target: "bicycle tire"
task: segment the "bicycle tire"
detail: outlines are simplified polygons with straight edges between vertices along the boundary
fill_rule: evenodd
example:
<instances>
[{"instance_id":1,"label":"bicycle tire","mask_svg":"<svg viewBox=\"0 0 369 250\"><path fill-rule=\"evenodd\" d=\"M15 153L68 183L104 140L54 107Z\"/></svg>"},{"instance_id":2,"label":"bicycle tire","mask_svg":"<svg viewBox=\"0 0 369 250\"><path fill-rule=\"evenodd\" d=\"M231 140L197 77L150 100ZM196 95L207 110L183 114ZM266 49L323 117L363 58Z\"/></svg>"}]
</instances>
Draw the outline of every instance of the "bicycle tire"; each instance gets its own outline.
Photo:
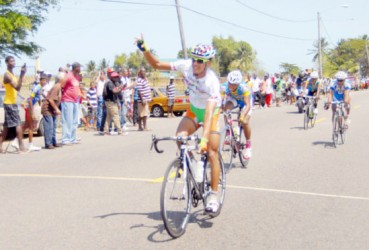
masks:
<instances>
[{"instance_id":1,"label":"bicycle tire","mask_svg":"<svg viewBox=\"0 0 369 250\"><path fill-rule=\"evenodd\" d=\"M227 164L227 172L229 172L232 168L233 155L234 155L233 151L234 151L235 142L233 138L233 133L230 128L225 128L222 133L221 136L220 147L219 147L221 156L224 160L225 164ZM227 132L227 130L229 134L227 135L229 136L228 140L229 144L226 143Z\"/></svg>"},{"instance_id":2,"label":"bicycle tire","mask_svg":"<svg viewBox=\"0 0 369 250\"><path fill-rule=\"evenodd\" d=\"M304 115L304 129L306 130L308 129L309 117L309 107L306 107L306 111Z\"/></svg>"},{"instance_id":3,"label":"bicycle tire","mask_svg":"<svg viewBox=\"0 0 369 250\"><path fill-rule=\"evenodd\" d=\"M337 113L334 119L333 125L333 129L332 138L334 147L336 148L338 144L338 135L339 121L337 115Z\"/></svg>"},{"instance_id":4,"label":"bicycle tire","mask_svg":"<svg viewBox=\"0 0 369 250\"><path fill-rule=\"evenodd\" d=\"M185 233L186 227L190 216L191 208L191 194L190 196L191 185L186 176L186 179L184 179L182 164L180 159L176 159L171 162L165 174L162 186L160 199L160 203L161 213L165 228L169 235L174 238L178 238ZM176 204L177 203L181 203L181 208L177 209L177 211L171 209L169 201L179 201L177 202L172 202ZM169 185L173 183L173 186Z\"/></svg>"},{"instance_id":5,"label":"bicycle tire","mask_svg":"<svg viewBox=\"0 0 369 250\"><path fill-rule=\"evenodd\" d=\"M241 164L243 168L246 168L249 162L249 159L245 159L243 155L243 152L246 148L246 144L247 140L244 134L242 126L240 128L240 136L238 144L238 153L240 161Z\"/></svg>"},{"instance_id":6,"label":"bicycle tire","mask_svg":"<svg viewBox=\"0 0 369 250\"><path fill-rule=\"evenodd\" d=\"M313 118L311 120L311 127L313 128L315 125L316 120L317 116L318 115L313 113Z\"/></svg>"},{"instance_id":7,"label":"bicycle tire","mask_svg":"<svg viewBox=\"0 0 369 250\"><path fill-rule=\"evenodd\" d=\"M341 144L343 145L345 143L346 137L346 130L344 122L344 119L341 115L340 126L340 134Z\"/></svg>"},{"instance_id":8,"label":"bicycle tire","mask_svg":"<svg viewBox=\"0 0 369 250\"><path fill-rule=\"evenodd\" d=\"M213 218L218 216L220 214L222 207L224 203L225 196L226 182L226 175L223 160L221 156L219 156L220 166L220 178L218 186L218 195L219 207L216 213L210 213L209 216ZM204 192L205 191L206 192L210 191L211 187L210 188L211 172L211 165L207 164L206 170L206 174L204 176L204 183L206 183ZM206 199L204 199L204 208L205 210L206 203Z\"/></svg>"}]
</instances>

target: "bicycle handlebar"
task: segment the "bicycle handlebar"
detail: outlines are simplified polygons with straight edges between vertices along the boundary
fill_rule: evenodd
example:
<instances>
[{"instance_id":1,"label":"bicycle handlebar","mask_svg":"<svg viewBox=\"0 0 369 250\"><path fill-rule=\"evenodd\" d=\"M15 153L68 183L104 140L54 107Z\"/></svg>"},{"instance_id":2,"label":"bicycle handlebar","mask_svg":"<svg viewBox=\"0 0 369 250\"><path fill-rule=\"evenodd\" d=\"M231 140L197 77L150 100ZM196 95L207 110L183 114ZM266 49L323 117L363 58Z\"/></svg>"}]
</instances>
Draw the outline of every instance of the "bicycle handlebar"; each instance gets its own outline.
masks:
<instances>
[{"instance_id":1,"label":"bicycle handlebar","mask_svg":"<svg viewBox=\"0 0 369 250\"><path fill-rule=\"evenodd\" d=\"M195 141L198 143L200 140L198 136L199 135L185 136L174 136L168 137L158 138L154 135L152 135L152 142L150 150L154 147L156 152L159 153L163 153L164 151L165 150L160 150L157 145L159 141L169 141L167 140L179 142L183 144L185 144L190 141Z\"/></svg>"}]
</instances>

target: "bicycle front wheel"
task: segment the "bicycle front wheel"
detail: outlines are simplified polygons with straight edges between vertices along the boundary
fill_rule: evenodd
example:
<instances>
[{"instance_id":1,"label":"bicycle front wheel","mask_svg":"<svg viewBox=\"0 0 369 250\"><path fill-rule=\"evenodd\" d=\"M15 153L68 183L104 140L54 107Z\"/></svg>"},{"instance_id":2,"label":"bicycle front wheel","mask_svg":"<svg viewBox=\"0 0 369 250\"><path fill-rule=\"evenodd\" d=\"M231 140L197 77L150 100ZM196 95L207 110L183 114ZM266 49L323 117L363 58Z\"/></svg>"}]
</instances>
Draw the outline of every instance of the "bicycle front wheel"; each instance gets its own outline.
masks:
<instances>
[{"instance_id":1,"label":"bicycle front wheel","mask_svg":"<svg viewBox=\"0 0 369 250\"><path fill-rule=\"evenodd\" d=\"M345 143L346 137L346 129L344 119L345 118L341 117L340 124L340 134L341 144L343 145Z\"/></svg>"},{"instance_id":2,"label":"bicycle front wheel","mask_svg":"<svg viewBox=\"0 0 369 250\"><path fill-rule=\"evenodd\" d=\"M180 159L175 159L169 166L165 174L164 179L162 185L160 202L162 218L166 229L170 236L177 238L184 234L190 215L191 206L190 191L190 184L185 176L184 177L182 163Z\"/></svg>"},{"instance_id":3,"label":"bicycle front wheel","mask_svg":"<svg viewBox=\"0 0 369 250\"><path fill-rule=\"evenodd\" d=\"M333 129L332 138L334 147L337 147L338 143L339 131L339 116L338 118L336 114L336 118L335 116L333 124Z\"/></svg>"},{"instance_id":4,"label":"bicycle front wheel","mask_svg":"<svg viewBox=\"0 0 369 250\"><path fill-rule=\"evenodd\" d=\"M232 167L233 156L234 152L235 140L234 142L232 132L229 128L225 128L222 133L221 135L221 139L220 144L219 151L223 159L224 159L225 167L228 170L226 171L230 171Z\"/></svg>"},{"instance_id":5,"label":"bicycle front wheel","mask_svg":"<svg viewBox=\"0 0 369 250\"><path fill-rule=\"evenodd\" d=\"M238 152L239 156L240 162L243 168L246 168L249 162L249 158L245 158L246 144L247 140L244 134L243 128L241 126L240 133L240 137L238 146L239 146Z\"/></svg>"},{"instance_id":6,"label":"bicycle front wheel","mask_svg":"<svg viewBox=\"0 0 369 250\"><path fill-rule=\"evenodd\" d=\"M306 107L306 111L304 115L304 129L306 130L308 128L309 118L309 107Z\"/></svg>"}]
</instances>

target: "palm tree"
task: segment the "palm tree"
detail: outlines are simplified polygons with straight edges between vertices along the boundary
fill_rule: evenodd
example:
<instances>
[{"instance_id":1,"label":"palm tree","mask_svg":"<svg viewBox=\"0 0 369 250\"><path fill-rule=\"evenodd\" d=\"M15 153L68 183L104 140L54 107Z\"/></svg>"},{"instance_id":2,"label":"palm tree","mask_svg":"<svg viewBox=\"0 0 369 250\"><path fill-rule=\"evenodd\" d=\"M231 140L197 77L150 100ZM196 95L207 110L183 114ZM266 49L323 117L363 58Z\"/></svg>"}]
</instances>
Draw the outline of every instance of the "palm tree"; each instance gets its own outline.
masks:
<instances>
[{"instance_id":1,"label":"palm tree","mask_svg":"<svg viewBox=\"0 0 369 250\"><path fill-rule=\"evenodd\" d=\"M104 57L100 63L99 70L105 71L109 66L109 63Z\"/></svg>"},{"instance_id":2,"label":"palm tree","mask_svg":"<svg viewBox=\"0 0 369 250\"><path fill-rule=\"evenodd\" d=\"M91 60L87 63L86 68L86 70L88 74L94 73L96 70L96 65L95 61Z\"/></svg>"},{"instance_id":3,"label":"palm tree","mask_svg":"<svg viewBox=\"0 0 369 250\"><path fill-rule=\"evenodd\" d=\"M319 56L319 45L318 41L315 41L313 45L314 49L310 49L308 54L310 55L313 54L313 60L311 61L316 62L318 60ZM321 38L321 45L322 55L327 55L329 52L329 47L328 49L329 44L325 38Z\"/></svg>"}]
</instances>

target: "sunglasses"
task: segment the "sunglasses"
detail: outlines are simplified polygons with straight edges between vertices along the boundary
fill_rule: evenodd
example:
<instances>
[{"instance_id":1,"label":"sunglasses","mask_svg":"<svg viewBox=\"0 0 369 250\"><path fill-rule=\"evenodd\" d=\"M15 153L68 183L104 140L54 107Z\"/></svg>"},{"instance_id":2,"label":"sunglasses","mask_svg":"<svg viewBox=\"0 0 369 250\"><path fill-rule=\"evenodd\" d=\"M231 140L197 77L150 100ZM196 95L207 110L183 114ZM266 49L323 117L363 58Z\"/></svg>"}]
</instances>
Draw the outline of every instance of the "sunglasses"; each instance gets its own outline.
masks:
<instances>
[{"instance_id":1,"label":"sunglasses","mask_svg":"<svg viewBox=\"0 0 369 250\"><path fill-rule=\"evenodd\" d=\"M202 59L198 59L192 58L192 62L195 63L195 62L199 64L202 64L208 62L209 60Z\"/></svg>"},{"instance_id":2,"label":"sunglasses","mask_svg":"<svg viewBox=\"0 0 369 250\"><path fill-rule=\"evenodd\" d=\"M344 80L338 80L338 82L344 82Z\"/></svg>"}]
</instances>

